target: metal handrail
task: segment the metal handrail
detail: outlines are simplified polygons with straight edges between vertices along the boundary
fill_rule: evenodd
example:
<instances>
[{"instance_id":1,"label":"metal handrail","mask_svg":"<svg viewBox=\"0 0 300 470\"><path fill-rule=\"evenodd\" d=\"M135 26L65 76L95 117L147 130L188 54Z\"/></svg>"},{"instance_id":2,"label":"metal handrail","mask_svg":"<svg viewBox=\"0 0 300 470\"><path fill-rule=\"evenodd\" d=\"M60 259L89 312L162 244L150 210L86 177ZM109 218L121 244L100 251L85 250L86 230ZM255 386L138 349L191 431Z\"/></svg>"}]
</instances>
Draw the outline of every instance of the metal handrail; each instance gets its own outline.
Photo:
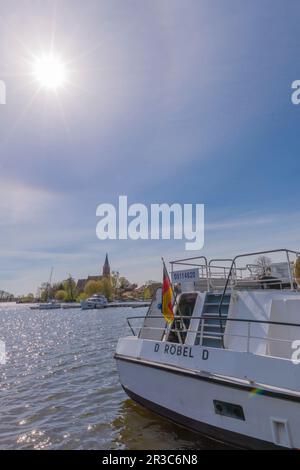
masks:
<instances>
[{"instance_id":1,"label":"metal handrail","mask_svg":"<svg viewBox=\"0 0 300 470\"><path fill-rule=\"evenodd\" d=\"M233 266L235 266L235 271L236 269L236 267L234 259L224 259L221 261L228 261L232 263L229 271L227 279L225 285L225 287L227 283L228 285L228 279L231 274ZM220 331L222 331L223 326L221 316L220 314L220 320L219 318L220 326ZM225 293L224 295L222 295L220 302L222 302L224 298ZM224 349L224 341L222 336L222 346ZM215 260L210 260L209 265L210 266L212 261L214 261ZM216 260L219 261L221 260ZM219 313L219 310L218 311Z\"/></svg>"},{"instance_id":2,"label":"metal handrail","mask_svg":"<svg viewBox=\"0 0 300 470\"><path fill-rule=\"evenodd\" d=\"M289 267L289 274L291 286L291 290L293 290L293 281L290 269L290 263L288 253L294 253L297 257L300 253L292 250L284 249L275 249L277 250L272 250L256 252L249 253L238 255L233 258L229 273L223 290L218 309L218 313L220 318L220 325L222 325L221 314L222 307L227 288L232 274L233 266L235 266L236 262L236 260L243 257L256 256L273 253L282 253L282 252L286 253L288 265ZM224 341L222 337L222 346L224 349Z\"/></svg>"},{"instance_id":3,"label":"metal handrail","mask_svg":"<svg viewBox=\"0 0 300 470\"><path fill-rule=\"evenodd\" d=\"M186 261L190 261L200 259L204 259L205 261L206 266L208 264L207 262L207 258L204 256L198 256L196 257L191 257L183 259L171 261L170 262L171 266L173 264L177 264L182 263Z\"/></svg>"},{"instance_id":4,"label":"metal handrail","mask_svg":"<svg viewBox=\"0 0 300 470\"><path fill-rule=\"evenodd\" d=\"M161 327L145 326L139 327L139 330L144 329L161 331L165 333L175 332L179 334L182 333L193 333L197 336L200 332L200 345L203 346L203 339L218 339L224 340L224 336L229 337L247 338L247 346L246 351L249 352L250 348L250 340L256 339L270 342L291 343L293 339L273 338L251 335L251 324L264 324L280 326L296 327L300 327L300 323L282 322L276 322L268 320L260 320L240 318L228 318L226 321L246 323L248 324L248 330L247 334L234 334L220 331L220 332L203 333L202 328L206 319L215 319L219 320L219 315L188 316L186 315L181 318L196 319L201 320L201 325L199 325L197 329L184 329ZM127 322L134 336L137 336L129 320L142 319L146 318L143 316L133 316L127 318ZM163 318L159 315L154 315L150 318ZM215 327L215 324L210 324L209 327Z\"/></svg>"},{"instance_id":5,"label":"metal handrail","mask_svg":"<svg viewBox=\"0 0 300 470\"><path fill-rule=\"evenodd\" d=\"M214 288L215 287L211 281L211 267L216 268L214 269L219 269L220 267L218 266L212 266L212 263L217 261L218 263L219 261L226 262L230 262L234 261L231 259L233 258L229 259L223 258L225 259L211 259L209 262L209 266L208 264L209 270L209 275L210 277L209 281L210 287ZM224 270L224 278L226 278L226 269L229 269L229 267L223 267L222 265L221 269L222 267Z\"/></svg>"},{"instance_id":6,"label":"metal handrail","mask_svg":"<svg viewBox=\"0 0 300 470\"><path fill-rule=\"evenodd\" d=\"M203 267L203 265L186 263L186 261L191 261L203 259L205 263L204 265L206 272L207 286L208 292L210 289L209 281L208 268L208 262L206 257L204 256L199 256L195 257L191 257L189 258L172 261L170 262L171 266L171 271L173 274L173 265L176 264L191 266Z\"/></svg>"},{"instance_id":7,"label":"metal handrail","mask_svg":"<svg viewBox=\"0 0 300 470\"><path fill-rule=\"evenodd\" d=\"M223 320L234 322L240 322L266 324L282 326L300 327L300 323L282 322L276 322L268 320L244 319L246 318L229 318L225 317L227 318ZM194 316L184 315L180 318L194 320L200 319L198 320L215 319L219 319L219 315L210 315ZM127 317L127 321L138 319L155 318L163 319L163 315L151 315L150 317L146 317L141 315L142 316L133 316ZM175 319L177 319L176 316Z\"/></svg>"},{"instance_id":8,"label":"metal handrail","mask_svg":"<svg viewBox=\"0 0 300 470\"><path fill-rule=\"evenodd\" d=\"M230 266L212 266L211 262L220 261L232 261L232 259L213 259L208 263L206 256L199 256L195 257L191 257L172 261L170 261L171 269L172 274L174 271L173 269L174 265L189 266L201 268L203 276L203 267L206 273L207 291L209 291L215 287L211 281L212 277L211 272L211 268L228 270ZM204 260L204 264L200 264L193 261L202 259ZM224 270L224 279L226 279L226 273ZM246 268L237 268L241 271Z\"/></svg>"},{"instance_id":9,"label":"metal handrail","mask_svg":"<svg viewBox=\"0 0 300 470\"><path fill-rule=\"evenodd\" d=\"M246 352L250 353L250 340L261 340L268 343L289 343L289 344L293 342L293 340L278 338L271 337L266 337L251 335L248 329L248 334L234 334L226 333L226 336L232 338L241 338L247 340ZM203 339L215 339L220 340L225 333L204 334L202 331L201 334L200 345L203 346ZM165 328L159 328L155 327L151 328L146 326L145 329L152 329L158 331L165 331ZM199 333L198 329L190 331L190 332L195 334ZM176 332L179 330L173 329L169 329L168 332Z\"/></svg>"},{"instance_id":10,"label":"metal handrail","mask_svg":"<svg viewBox=\"0 0 300 470\"><path fill-rule=\"evenodd\" d=\"M251 276L252 272L251 267L254 265L247 264L245 268L236 268L236 261L240 258L275 253L285 253L287 259L288 269L288 275L287 282L283 282L283 279L279 279L273 282L272 280L252 279L236 279L236 285L250 282L270 285L274 285L280 283L280 288L283 289L285 284L290 284L290 289L294 291L294 281L290 261L289 254L293 254L299 256L299 251L289 250L285 248L281 249L253 252L247 253L235 256L233 259L213 259L208 262L207 258L203 256L192 257L173 261L170 262L172 269L172 274L174 265L181 265L201 267L203 276L203 267L206 272L207 291L210 292L214 287L212 281L211 270L213 267L217 269L224 268L224 279L226 279L221 296L218 308L218 313L220 328L222 331L225 320L221 313L224 300L229 284L233 279L233 274L237 275L237 270L249 270ZM231 262L230 268L222 266L213 266L212 263L218 261L227 261ZM194 262L202 259L204 261L205 265ZM224 342L222 337L222 346L224 349ZM226 270L229 269L228 274L226 278Z\"/></svg>"}]
</instances>

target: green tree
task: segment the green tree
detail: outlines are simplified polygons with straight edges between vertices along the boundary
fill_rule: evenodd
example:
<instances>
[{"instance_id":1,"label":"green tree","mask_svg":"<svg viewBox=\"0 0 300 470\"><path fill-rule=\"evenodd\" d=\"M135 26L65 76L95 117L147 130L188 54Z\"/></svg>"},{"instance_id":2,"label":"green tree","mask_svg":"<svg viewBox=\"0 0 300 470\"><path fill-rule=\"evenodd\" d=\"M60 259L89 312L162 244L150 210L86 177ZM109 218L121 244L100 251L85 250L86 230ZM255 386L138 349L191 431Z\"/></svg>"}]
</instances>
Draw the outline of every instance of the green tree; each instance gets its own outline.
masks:
<instances>
[{"instance_id":1,"label":"green tree","mask_svg":"<svg viewBox=\"0 0 300 470\"><path fill-rule=\"evenodd\" d=\"M57 291L61 290L64 290L64 287L63 282L55 282L57 283L53 283L51 288L54 293L54 295Z\"/></svg>"},{"instance_id":2,"label":"green tree","mask_svg":"<svg viewBox=\"0 0 300 470\"><path fill-rule=\"evenodd\" d=\"M101 285L100 292L102 294L109 300L113 300L112 299L114 295L114 291L113 286L110 279L108 278L103 278L100 282Z\"/></svg>"},{"instance_id":3,"label":"green tree","mask_svg":"<svg viewBox=\"0 0 300 470\"><path fill-rule=\"evenodd\" d=\"M74 279L73 279L71 275L69 275L69 277L63 284L63 288L64 290L67 294L66 300L69 301L74 301L75 299L76 283Z\"/></svg>"},{"instance_id":4,"label":"green tree","mask_svg":"<svg viewBox=\"0 0 300 470\"><path fill-rule=\"evenodd\" d=\"M24 303L30 303L34 302L35 298L34 299L34 294L30 293L26 295L21 298L21 301Z\"/></svg>"},{"instance_id":5,"label":"green tree","mask_svg":"<svg viewBox=\"0 0 300 470\"><path fill-rule=\"evenodd\" d=\"M120 277L119 280L119 286L121 290L125 290L125 289L129 288L130 284L130 282L124 277Z\"/></svg>"},{"instance_id":6,"label":"green tree","mask_svg":"<svg viewBox=\"0 0 300 470\"><path fill-rule=\"evenodd\" d=\"M59 301L66 301L66 300L68 297L68 295L66 291L64 290L58 290L55 294L55 299Z\"/></svg>"},{"instance_id":7,"label":"green tree","mask_svg":"<svg viewBox=\"0 0 300 470\"><path fill-rule=\"evenodd\" d=\"M116 293L119 287L119 272L115 271L112 271L110 278L112 286L114 293Z\"/></svg>"},{"instance_id":8,"label":"green tree","mask_svg":"<svg viewBox=\"0 0 300 470\"><path fill-rule=\"evenodd\" d=\"M89 297L86 293L82 292L83 293L80 293L76 300L77 302L81 302L82 301L87 300L88 296Z\"/></svg>"},{"instance_id":9,"label":"green tree","mask_svg":"<svg viewBox=\"0 0 300 470\"><path fill-rule=\"evenodd\" d=\"M163 285L161 283L156 281L150 280L146 282L146 288L148 288L151 294L150 297L151 299L154 296L158 288L159 288Z\"/></svg>"},{"instance_id":10,"label":"green tree","mask_svg":"<svg viewBox=\"0 0 300 470\"><path fill-rule=\"evenodd\" d=\"M42 302L46 302L51 296L52 292L51 291L51 287L49 283L43 283L40 288L40 297Z\"/></svg>"},{"instance_id":11,"label":"green tree","mask_svg":"<svg viewBox=\"0 0 300 470\"><path fill-rule=\"evenodd\" d=\"M144 288L143 295L143 299L146 300L152 299L152 294L150 289L148 286Z\"/></svg>"},{"instance_id":12,"label":"green tree","mask_svg":"<svg viewBox=\"0 0 300 470\"><path fill-rule=\"evenodd\" d=\"M84 289L84 293L88 295L89 297L95 294L103 293L101 292L102 286L101 281L97 281L91 280L89 281L88 281Z\"/></svg>"}]
</instances>

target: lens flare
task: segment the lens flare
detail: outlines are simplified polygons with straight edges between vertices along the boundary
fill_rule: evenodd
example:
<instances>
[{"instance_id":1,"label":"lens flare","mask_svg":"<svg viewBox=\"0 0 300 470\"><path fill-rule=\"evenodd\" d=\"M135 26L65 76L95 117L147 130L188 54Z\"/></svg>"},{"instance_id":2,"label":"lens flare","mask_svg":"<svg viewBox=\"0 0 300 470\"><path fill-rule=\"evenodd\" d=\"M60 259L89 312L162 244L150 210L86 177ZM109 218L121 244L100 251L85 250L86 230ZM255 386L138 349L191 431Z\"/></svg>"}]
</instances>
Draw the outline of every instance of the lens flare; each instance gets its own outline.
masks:
<instances>
[{"instance_id":1,"label":"lens flare","mask_svg":"<svg viewBox=\"0 0 300 470\"><path fill-rule=\"evenodd\" d=\"M48 55L36 59L34 63L33 69L33 73L34 77L40 84L40 86L49 90L56 90L64 86L66 82L67 78L67 73L66 66L62 60L57 56L52 55Z\"/></svg>"}]
</instances>

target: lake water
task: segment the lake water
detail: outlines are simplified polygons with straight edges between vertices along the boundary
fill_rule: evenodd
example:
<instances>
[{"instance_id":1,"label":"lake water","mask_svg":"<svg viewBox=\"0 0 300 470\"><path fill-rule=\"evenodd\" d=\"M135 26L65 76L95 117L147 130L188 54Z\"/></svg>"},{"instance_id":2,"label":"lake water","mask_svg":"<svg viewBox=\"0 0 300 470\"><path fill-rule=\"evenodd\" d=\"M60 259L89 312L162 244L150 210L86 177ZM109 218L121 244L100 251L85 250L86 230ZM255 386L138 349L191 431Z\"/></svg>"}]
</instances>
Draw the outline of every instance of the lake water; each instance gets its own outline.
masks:
<instances>
[{"instance_id":1,"label":"lake water","mask_svg":"<svg viewBox=\"0 0 300 470\"><path fill-rule=\"evenodd\" d=\"M221 448L221 445L201 437L161 418L139 406L127 398L120 385L115 362L113 357L118 337L125 332L126 316L144 315L146 309L121 309L95 310L83 312L79 309L46 311L32 311L24 306L10 304L0 304L0 339L6 342L7 365L0 365L0 449L188 449Z\"/></svg>"}]
</instances>

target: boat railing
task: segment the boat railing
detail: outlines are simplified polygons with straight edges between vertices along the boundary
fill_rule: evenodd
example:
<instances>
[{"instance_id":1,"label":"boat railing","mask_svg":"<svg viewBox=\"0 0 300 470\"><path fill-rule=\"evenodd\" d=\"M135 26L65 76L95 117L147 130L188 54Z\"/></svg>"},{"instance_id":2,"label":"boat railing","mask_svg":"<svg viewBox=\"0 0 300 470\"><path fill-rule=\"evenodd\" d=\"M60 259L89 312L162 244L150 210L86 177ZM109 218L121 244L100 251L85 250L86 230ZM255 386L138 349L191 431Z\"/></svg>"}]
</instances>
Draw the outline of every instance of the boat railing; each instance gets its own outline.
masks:
<instances>
[{"instance_id":1,"label":"boat railing","mask_svg":"<svg viewBox=\"0 0 300 470\"><path fill-rule=\"evenodd\" d=\"M189 268L197 268L199 279L194 282L194 290L201 290L225 292L229 289L258 289L268 287L272 285L272 288L285 289L289 287L294 290L296 287L292 271L292 264L291 255L298 256L298 252L285 249L278 249L245 254L239 255L234 258L220 258L212 259L208 262L207 258L203 256L194 257L171 261L171 271L172 275L177 271L173 269L179 266ZM247 257L260 256L268 255L269 254L284 254L286 263L288 268L286 276L281 275L281 278L265 279L262 275L264 268L255 262L249 262L246 264L238 266L237 263ZM269 269L265 266L266 271Z\"/></svg>"},{"instance_id":2,"label":"boat railing","mask_svg":"<svg viewBox=\"0 0 300 470\"><path fill-rule=\"evenodd\" d=\"M211 259L208 264L209 282L210 290L218 290L224 287L225 283L230 271L233 259L220 258L218 259ZM234 264L233 268L235 277L241 280L244 278L245 272L247 273L248 271L246 267L237 267Z\"/></svg>"},{"instance_id":3,"label":"boat railing","mask_svg":"<svg viewBox=\"0 0 300 470\"><path fill-rule=\"evenodd\" d=\"M294 339L271 337L267 334L262 336L254 333L252 328L256 325L265 326L300 328L300 324L287 322L277 322L266 320L262 320L239 318L227 318L225 322L232 322L246 325L246 332L242 333L231 333L227 331L213 331L209 332L204 328L206 320L210 320L209 327L213 329L219 327L219 315L205 315L201 316L176 316L172 325L154 326L132 325L135 320L145 320L146 316L132 316L127 318L128 327L132 335L137 337L141 337L141 330L152 330L159 333L163 341L167 341L170 333L175 333L179 343L183 344L188 334L195 338L193 344L205 347L205 340L220 340L224 343L224 337L228 340L232 338L243 339L245 342L243 352L252 353L259 355L273 355L271 354L263 354L255 353L251 347L253 340L259 341L261 344L265 343L270 344L274 343L281 344L290 344L291 348L291 357L294 350L292 346ZM184 322L185 318L189 321L194 320L199 320L198 328L194 329L190 327L186 328ZM226 350L240 351L240 344L238 349L227 345ZM154 315L151 318L163 319L161 315ZM216 323L211 323L212 320L216 320ZM190 341L188 344L191 345Z\"/></svg>"},{"instance_id":4,"label":"boat railing","mask_svg":"<svg viewBox=\"0 0 300 470\"><path fill-rule=\"evenodd\" d=\"M175 260L170 262L171 268L171 272L173 275L174 271L174 265L197 268L199 271L199 278L205 280L207 289L209 292L210 288L209 277L208 262L207 258L204 256L198 256L196 257L191 257L183 259ZM201 261L199 265L199 263L200 259Z\"/></svg>"},{"instance_id":5,"label":"boat railing","mask_svg":"<svg viewBox=\"0 0 300 470\"><path fill-rule=\"evenodd\" d=\"M247 253L235 256L235 257L232 261L230 269L224 286L219 305L218 310L220 330L222 330L224 319L222 319L222 308L228 289L237 289L235 290L246 288L276 288L283 289L288 288L293 291L297 289L297 285L294 278L292 270L292 262L291 257L295 255L296 259L299 255L299 252L286 249L278 249L274 250ZM257 275L256 270L257 264L246 264L247 269L256 274L244 279L237 279L236 274L236 266L238 261L244 258L255 257L264 257L267 255L273 255L275 254L279 254L284 256L288 274L287 277L285 277L278 279L271 276L261 276ZM222 337L222 343L224 348L224 341Z\"/></svg>"},{"instance_id":6,"label":"boat railing","mask_svg":"<svg viewBox=\"0 0 300 470\"><path fill-rule=\"evenodd\" d=\"M199 280L204 282L207 291L218 290L223 288L231 268L232 259L213 259L208 262L207 258L204 256L197 256L199 257L194 257L177 260L170 262L172 275L175 272L174 269L175 266L179 266L190 267L198 269L199 276ZM235 275L237 279L243 279L243 272L249 272L245 266L240 268L236 268Z\"/></svg>"}]
</instances>

